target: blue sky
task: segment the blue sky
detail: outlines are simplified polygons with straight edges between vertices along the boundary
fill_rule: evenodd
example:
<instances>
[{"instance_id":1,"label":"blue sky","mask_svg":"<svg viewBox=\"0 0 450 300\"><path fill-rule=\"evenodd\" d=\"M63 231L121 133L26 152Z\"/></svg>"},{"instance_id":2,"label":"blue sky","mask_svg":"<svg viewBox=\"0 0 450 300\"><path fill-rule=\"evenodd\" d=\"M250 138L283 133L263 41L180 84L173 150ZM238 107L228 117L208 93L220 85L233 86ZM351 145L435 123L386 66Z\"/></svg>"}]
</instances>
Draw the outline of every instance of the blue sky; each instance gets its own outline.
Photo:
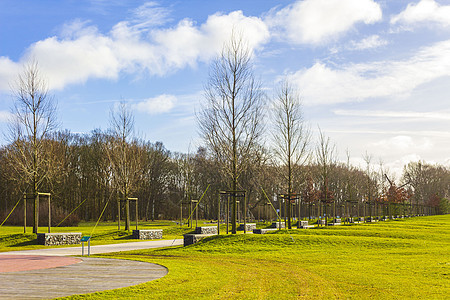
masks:
<instances>
[{"instance_id":1,"label":"blue sky","mask_svg":"<svg viewBox=\"0 0 450 300\"><path fill-rule=\"evenodd\" d=\"M396 174L406 162L420 160L450 165L450 1L418 0L381 1L365 0L325 0L281 1L258 0L236 1L133 1L106 0L64 1L0 0L0 129L4 131L13 99L10 88L24 64L32 58L38 61L42 73L47 79L51 93L58 100L58 117L62 128L75 132L89 132L95 128L107 129L110 109L121 100L126 101L134 111L136 122L136 135L152 141L162 141L170 151L192 151L203 142L198 137L195 114L203 100L203 86L207 79L209 64L229 37L232 27L241 31L254 54L254 72L261 80L269 98L273 98L273 90L281 78L288 78L299 90L303 101L305 118L316 134L318 126L336 144L340 158L344 161L347 148L354 164L359 164L366 152L372 155L374 164L381 162Z\"/></svg>"}]
</instances>

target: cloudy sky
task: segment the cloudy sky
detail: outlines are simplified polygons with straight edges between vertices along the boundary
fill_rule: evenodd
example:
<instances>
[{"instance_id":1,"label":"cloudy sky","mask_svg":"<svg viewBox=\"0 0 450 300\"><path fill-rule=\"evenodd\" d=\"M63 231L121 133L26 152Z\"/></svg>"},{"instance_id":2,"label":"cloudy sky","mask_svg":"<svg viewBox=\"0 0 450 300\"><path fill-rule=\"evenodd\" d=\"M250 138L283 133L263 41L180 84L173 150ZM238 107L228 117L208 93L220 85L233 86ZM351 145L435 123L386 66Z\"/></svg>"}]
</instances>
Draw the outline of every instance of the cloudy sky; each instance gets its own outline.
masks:
<instances>
[{"instance_id":1,"label":"cloudy sky","mask_svg":"<svg viewBox=\"0 0 450 300\"><path fill-rule=\"evenodd\" d=\"M317 126L336 144L340 158L344 161L347 148L354 163L358 163L366 152L372 155L374 164L381 161L394 171L410 160L421 160L450 165L450 1L418 0L375 1L371 0L316 0L290 1L284 0L170 1L70 0L64 1L0 0L0 130L4 131L12 102L11 88L24 64L33 59L37 61L58 103L58 116L62 129L83 133L98 128L107 129L110 109L121 100L128 102L136 117L136 135L152 141L162 141L169 150L187 152L201 144L197 131L195 114L203 100L203 87L207 79L209 64L228 39L233 27L242 32L254 54L254 72L261 79L270 99L279 80L288 77L299 90L303 101L305 118L317 136Z\"/></svg>"}]
</instances>

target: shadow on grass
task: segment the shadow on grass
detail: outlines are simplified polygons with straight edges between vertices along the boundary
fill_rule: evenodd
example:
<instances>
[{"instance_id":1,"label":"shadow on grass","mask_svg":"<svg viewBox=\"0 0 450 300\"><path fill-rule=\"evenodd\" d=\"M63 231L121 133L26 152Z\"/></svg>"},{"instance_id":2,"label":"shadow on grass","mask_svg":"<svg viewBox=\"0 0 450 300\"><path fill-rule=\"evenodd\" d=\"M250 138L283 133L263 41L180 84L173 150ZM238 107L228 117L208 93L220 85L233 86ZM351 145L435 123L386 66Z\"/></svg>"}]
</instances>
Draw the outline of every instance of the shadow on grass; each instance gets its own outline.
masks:
<instances>
[{"instance_id":1,"label":"shadow on grass","mask_svg":"<svg viewBox=\"0 0 450 300\"><path fill-rule=\"evenodd\" d=\"M141 250L137 250L136 253L130 253L126 255L135 256L141 256L157 258L167 258L172 257L170 258L181 257L186 256L184 255L166 254L167 251L172 252L176 248L183 248L183 246L174 246L176 247L164 248L153 249Z\"/></svg>"},{"instance_id":2,"label":"shadow on grass","mask_svg":"<svg viewBox=\"0 0 450 300\"><path fill-rule=\"evenodd\" d=\"M133 235L123 235L125 236L120 236L117 238L114 239L116 240L135 240L137 239L133 238Z\"/></svg>"},{"instance_id":3,"label":"shadow on grass","mask_svg":"<svg viewBox=\"0 0 450 300\"><path fill-rule=\"evenodd\" d=\"M34 245L38 245L37 240L38 239L33 239L35 240L31 240L22 242L8 246L8 247L15 248L13 247L18 247Z\"/></svg>"},{"instance_id":4,"label":"shadow on grass","mask_svg":"<svg viewBox=\"0 0 450 300\"><path fill-rule=\"evenodd\" d=\"M0 239L0 244L2 244L6 247L19 247L24 246L37 245L37 240L35 235L26 233L26 234L21 233L19 234L14 234L3 236Z\"/></svg>"}]
</instances>

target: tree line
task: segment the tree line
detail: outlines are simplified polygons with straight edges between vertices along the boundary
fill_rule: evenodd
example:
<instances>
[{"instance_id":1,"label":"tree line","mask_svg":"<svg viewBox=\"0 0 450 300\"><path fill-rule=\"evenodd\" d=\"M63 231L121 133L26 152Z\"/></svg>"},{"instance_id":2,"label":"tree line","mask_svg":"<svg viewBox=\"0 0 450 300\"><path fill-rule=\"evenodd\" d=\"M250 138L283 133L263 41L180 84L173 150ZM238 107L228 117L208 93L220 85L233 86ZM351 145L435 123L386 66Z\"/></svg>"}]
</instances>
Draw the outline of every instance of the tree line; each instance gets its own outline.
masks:
<instances>
[{"instance_id":1,"label":"tree line","mask_svg":"<svg viewBox=\"0 0 450 300\"><path fill-rule=\"evenodd\" d=\"M130 107L124 102L111 110L109 130L98 129L86 134L75 134L68 131L57 130L55 105L35 62L29 64L19 78L13 90L15 95L14 116L8 132L9 143L0 148L0 216L5 217L25 196L33 211L33 232L37 232L39 213L44 214L46 209L40 207L38 194L43 192L51 194L52 214L60 214L51 220L58 223L70 212L75 211L65 224L79 220L95 220L102 214L104 220L116 220L120 215L126 220L125 229L129 229L133 210L130 199L138 199L138 218L143 220L176 219L187 215L190 204L208 190L198 206L201 218L216 219L219 211L231 213L232 232L236 233L236 224L243 216L254 219L284 217L289 228L294 217L378 216L383 215L449 213L450 170L444 166L417 162L408 163L397 182L391 179L381 163L376 169L369 154L364 155L365 168L352 166L347 152L347 162L338 162L335 144L319 129L318 141L313 144L311 131L304 120L299 93L287 80L282 80L271 100L263 91L262 85L253 74L252 55L241 35L234 34L211 65L210 75L205 87L205 100L197 117L200 132L206 144L194 153L171 152L160 142L153 143L134 137L134 118ZM10 219L10 223L19 222L24 208L22 204ZM219 191L228 191L228 199L220 199ZM238 199L238 191L245 191L246 199Z\"/></svg>"},{"instance_id":2,"label":"tree line","mask_svg":"<svg viewBox=\"0 0 450 300\"><path fill-rule=\"evenodd\" d=\"M393 205L400 204L409 206L408 211L414 214L432 213L424 210L433 208L433 213L448 213L448 202L450 171L443 166L417 162L409 163L404 169L401 181L410 183L398 192L387 180L382 166L377 170L364 170L346 163L332 161L328 167L325 181L323 166L317 162L293 167L292 190L299 194L302 202L301 217L324 215L324 211L318 212L319 201L323 204L321 210L328 209L329 216L335 208L337 215L346 216L349 205L354 206L352 215L369 215L369 209L373 210L372 215L383 215L382 206L387 203ZM144 220L167 219L179 219L181 203L199 198L207 187L211 185L199 207L200 217L207 219L217 219L218 191L229 188L229 181L224 177L216 160L205 148L199 148L196 153L186 154L168 151L161 142L154 143L135 139L128 143L135 162L135 170L128 194L139 199L139 219ZM88 134L75 134L67 131L52 133L42 146L54 162L47 165L47 175L40 185L40 191L51 192L53 209L59 208L67 214L86 200L74 214L81 220L96 220L109 200L108 206L103 215L104 220L117 221L118 201L123 195L114 178L113 166L108 157L108 148L114 137L110 132L95 130ZM267 149L260 148L261 152L245 167L240 176L239 188L247 191L249 215L254 218L267 218L274 215L271 208L266 208L268 200L262 191L262 187L277 209L281 209L281 216L286 215L282 202L275 196L286 192L285 168L272 163ZM17 175L9 155L11 144L0 148L0 187L1 195L0 210L4 218L30 188L29 183ZM188 215L186 205L184 215ZM17 213L21 217L20 206ZM299 216L296 210L292 215ZM20 217L18 225L23 223ZM396 214L401 214L397 207Z\"/></svg>"}]
</instances>

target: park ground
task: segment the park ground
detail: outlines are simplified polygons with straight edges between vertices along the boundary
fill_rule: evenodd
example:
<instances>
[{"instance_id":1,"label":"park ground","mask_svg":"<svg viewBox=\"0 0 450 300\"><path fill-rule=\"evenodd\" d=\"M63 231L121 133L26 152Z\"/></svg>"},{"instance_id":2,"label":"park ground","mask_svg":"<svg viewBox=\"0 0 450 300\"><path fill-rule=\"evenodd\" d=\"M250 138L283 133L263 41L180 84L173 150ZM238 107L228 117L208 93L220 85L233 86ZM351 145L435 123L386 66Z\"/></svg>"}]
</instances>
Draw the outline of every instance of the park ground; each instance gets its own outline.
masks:
<instances>
[{"instance_id":1,"label":"park ground","mask_svg":"<svg viewBox=\"0 0 450 300\"><path fill-rule=\"evenodd\" d=\"M408 299L447 299L450 292L450 215L421 217L366 224L349 225L303 230L281 230L272 234L258 235L223 235L207 238L192 246L103 254L98 257L128 259L161 264L169 269L169 274L160 279L131 287L85 295L73 296L69 299L244 299ZM20 228L0 228L0 251L32 249L39 247L33 243L29 234L20 234ZM110 243L131 241L126 233L114 231L113 224L101 224L96 230L98 243ZM144 225L150 227L167 229L167 238L175 238L191 229L187 228L181 229L170 221ZM76 231L86 233L93 228L88 224Z\"/></svg>"}]
</instances>

